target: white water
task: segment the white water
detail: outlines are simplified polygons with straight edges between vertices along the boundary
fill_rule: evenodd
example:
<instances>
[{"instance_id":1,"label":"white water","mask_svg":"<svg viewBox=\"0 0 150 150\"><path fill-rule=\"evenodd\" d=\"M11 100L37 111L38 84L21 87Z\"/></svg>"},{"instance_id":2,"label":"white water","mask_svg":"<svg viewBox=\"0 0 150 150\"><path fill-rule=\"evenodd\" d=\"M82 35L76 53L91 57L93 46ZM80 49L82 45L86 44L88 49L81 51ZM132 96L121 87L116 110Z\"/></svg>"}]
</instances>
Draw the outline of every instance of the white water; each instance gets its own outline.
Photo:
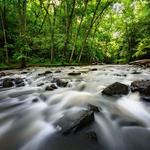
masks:
<instances>
[{"instance_id":1,"label":"white water","mask_svg":"<svg viewBox=\"0 0 150 150\"><path fill-rule=\"evenodd\" d=\"M36 150L41 149L38 147L43 147L45 142L52 141L44 149L49 149L54 148L51 150L69 150L70 146L66 147L65 141L69 141L60 136L61 140L57 137L53 142L54 136L61 128L61 126L54 127L54 125L59 119L67 116L72 119L75 119L81 111L86 109L86 105L89 104L95 105L102 108L102 112L95 114L95 125L91 128L97 133L98 141L104 150L134 150L133 142L141 146L143 141L145 143L147 137L149 137L150 133L149 129L150 125L150 104L142 101L137 93L129 93L129 95L121 97L108 97L101 95L101 91L107 86L117 81L129 85L132 81L142 79L150 79L150 69L144 70L139 68L135 68L131 66L88 66L86 67L76 67L73 69L68 68L70 67L60 68L62 73L54 73L57 69L59 68L40 68L30 69L26 75L20 74L20 71L12 71L16 74L11 76L24 77L26 80L26 86L24 87L5 89L1 89L0 96L0 149L5 150L15 150L19 149L24 150ZM64 88L59 88L53 91L44 91L46 85L49 85L54 76L69 82L68 87ZM38 77L37 74L45 71L50 69L53 73L47 75L42 77ZM84 150L82 144L86 145L82 140L73 147L79 150ZM73 76L71 77L66 74L72 71L82 72L81 76ZM150 144L146 142L143 147L139 146L140 150L150 150ZM78 139L74 140L74 137L69 137L70 145L74 145ZM101 149L101 146L89 148L87 143L87 147L85 145L85 150L91 149L89 150ZM137 130L130 136L132 143L128 139L128 132L131 131ZM142 134L140 142L134 139L138 134ZM131 74L135 69L142 72L141 74ZM45 83L40 88L36 85L40 83ZM88 71L92 68L97 68L97 71ZM34 103L32 99L38 99L38 102ZM136 125L132 126L132 122L136 122ZM145 131L148 135L144 137ZM6 72L12 72L11 70ZM111 117L115 115L115 118Z\"/></svg>"}]
</instances>

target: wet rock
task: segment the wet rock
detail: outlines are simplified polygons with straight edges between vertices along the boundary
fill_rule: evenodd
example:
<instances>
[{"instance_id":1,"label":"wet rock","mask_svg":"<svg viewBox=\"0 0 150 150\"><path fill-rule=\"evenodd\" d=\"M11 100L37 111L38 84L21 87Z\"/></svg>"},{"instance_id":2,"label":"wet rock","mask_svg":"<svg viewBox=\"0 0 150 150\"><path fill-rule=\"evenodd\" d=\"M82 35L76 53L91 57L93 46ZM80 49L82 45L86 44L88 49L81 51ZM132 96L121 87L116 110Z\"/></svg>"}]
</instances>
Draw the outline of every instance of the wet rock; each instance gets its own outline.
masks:
<instances>
[{"instance_id":1,"label":"wet rock","mask_svg":"<svg viewBox=\"0 0 150 150\"><path fill-rule=\"evenodd\" d=\"M25 86L24 80L21 78L5 78L2 82L2 87L5 88L16 86L17 87Z\"/></svg>"},{"instance_id":2,"label":"wet rock","mask_svg":"<svg viewBox=\"0 0 150 150\"><path fill-rule=\"evenodd\" d=\"M150 97L150 80L138 80L133 82L132 82L130 87L132 92L139 92L142 96L146 96Z\"/></svg>"},{"instance_id":3,"label":"wet rock","mask_svg":"<svg viewBox=\"0 0 150 150\"><path fill-rule=\"evenodd\" d=\"M43 86L45 84L43 83L38 83L37 86Z\"/></svg>"},{"instance_id":4,"label":"wet rock","mask_svg":"<svg viewBox=\"0 0 150 150\"><path fill-rule=\"evenodd\" d=\"M69 68L71 69L76 69L73 67L73 66Z\"/></svg>"},{"instance_id":5,"label":"wet rock","mask_svg":"<svg viewBox=\"0 0 150 150\"><path fill-rule=\"evenodd\" d=\"M96 112L100 112L99 108L98 107L94 105L88 104L87 108L88 106L88 110L90 110Z\"/></svg>"},{"instance_id":6,"label":"wet rock","mask_svg":"<svg viewBox=\"0 0 150 150\"><path fill-rule=\"evenodd\" d=\"M43 73L39 73L38 76L45 76L52 73L51 71L46 71Z\"/></svg>"},{"instance_id":7,"label":"wet rock","mask_svg":"<svg viewBox=\"0 0 150 150\"><path fill-rule=\"evenodd\" d=\"M51 84L50 86L46 86L45 90L48 91L52 91L58 88L57 87L55 84Z\"/></svg>"},{"instance_id":8,"label":"wet rock","mask_svg":"<svg viewBox=\"0 0 150 150\"><path fill-rule=\"evenodd\" d=\"M11 78L7 78L3 80L2 87L5 88L13 87L14 85L13 80Z\"/></svg>"},{"instance_id":9,"label":"wet rock","mask_svg":"<svg viewBox=\"0 0 150 150\"><path fill-rule=\"evenodd\" d=\"M17 88L18 87L25 86L24 80L21 78L17 78L15 79L14 80Z\"/></svg>"},{"instance_id":10,"label":"wet rock","mask_svg":"<svg viewBox=\"0 0 150 150\"><path fill-rule=\"evenodd\" d=\"M102 92L102 94L113 96L114 95L122 95L130 93L129 92L129 87L127 85L117 82L114 83L105 88Z\"/></svg>"},{"instance_id":11,"label":"wet rock","mask_svg":"<svg viewBox=\"0 0 150 150\"><path fill-rule=\"evenodd\" d=\"M115 73L114 76L122 77L126 77L128 75L124 74L119 74Z\"/></svg>"},{"instance_id":12,"label":"wet rock","mask_svg":"<svg viewBox=\"0 0 150 150\"><path fill-rule=\"evenodd\" d=\"M52 83L56 83L58 85L56 86L62 87L66 87L68 83L67 81L62 80L58 78L54 78L51 82Z\"/></svg>"},{"instance_id":13,"label":"wet rock","mask_svg":"<svg viewBox=\"0 0 150 150\"><path fill-rule=\"evenodd\" d=\"M73 76L77 76L82 74L79 72L73 72L75 71L68 73L68 75Z\"/></svg>"},{"instance_id":14,"label":"wet rock","mask_svg":"<svg viewBox=\"0 0 150 150\"><path fill-rule=\"evenodd\" d=\"M21 74L27 74L29 72L25 71L22 71Z\"/></svg>"},{"instance_id":15,"label":"wet rock","mask_svg":"<svg viewBox=\"0 0 150 150\"><path fill-rule=\"evenodd\" d=\"M95 68L92 68L88 70L92 71L97 71L99 69Z\"/></svg>"},{"instance_id":16,"label":"wet rock","mask_svg":"<svg viewBox=\"0 0 150 150\"><path fill-rule=\"evenodd\" d=\"M61 73L61 70L56 70L55 73Z\"/></svg>"},{"instance_id":17,"label":"wet rock","mask_svg":"<svg viewBox=\"0 0 150 150\"><path fill-rule=\"evenodd\" d=\"M74 120L70 117L71 118L63 117L59 120L58 121L55 125L58 126L60 126L61 130L60 132L64 135L66 135L70 133L75 133L81 129L85 127L94 121L94 112L90 110L85 110L81 112L80 112L77 114L75 119Z\"/></svg>"},{"instance_id":18,"label":"wet rock","mask_svg":"<svg viewBox=\"0 0 150 150\"><path fill-rule=\"evenodd\" d=\"M0 77L6 76L6 73L4 72L0 72Z\"/></svg>"},{"instance_id":19,"label":"wet rock","mask_svg":"<svg viewBox=\"0 0 150 150\"><path fill-rule=\"evenodd\" d=\"M135 70L132 72L130 73L132 74L141 74L142 72Z\"/></svg>"},{"instance_id":20,"label":"wet rock","mask_svg":"<svg viewBox=\"0 0 150 150\"><path fill-rule=\"evenodd\" d=\"M39 101L39 99L37 98L35 98L31 101L34 103L40 102Z\"/></svg>"}]
</instances>

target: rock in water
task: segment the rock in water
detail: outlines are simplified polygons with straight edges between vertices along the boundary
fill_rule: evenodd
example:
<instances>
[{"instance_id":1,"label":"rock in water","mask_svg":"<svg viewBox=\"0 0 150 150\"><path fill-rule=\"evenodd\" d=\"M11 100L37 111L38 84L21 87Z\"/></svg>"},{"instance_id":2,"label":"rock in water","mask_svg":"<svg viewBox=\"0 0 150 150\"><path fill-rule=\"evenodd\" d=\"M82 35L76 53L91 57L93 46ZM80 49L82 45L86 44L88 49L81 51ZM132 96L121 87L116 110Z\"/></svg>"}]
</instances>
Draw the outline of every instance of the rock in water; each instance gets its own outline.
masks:
<instances>
[{"instance_id":1,"label":"rock in water","mask_svg":"<svg viewBox=\"0 0 150 150\"><path fill-rule=\"evenodd\" d=\"M75 119L70 118L66 117L63 117L57 121L58 122L54 124L57 126L60 126L61 128L61 133L64 135L66 135L70 133L74 133L86 126L93 122L94 120L94 111L89 110L85 110L81 112L80 112L77 114Z\"/></svg>"},{"instance_id":2,"label":"rock in water","mask_svg":"<svg viewBox=\"0 0 150 150\"><path fill-rule=\"evenodd\" d=\"M130 87L132 92L134 92L138 91L141 95L146 96L148 96L149 98L150 94L150 80L139 80L132 82Z\"/></svg>"},{"instance_id":3,"label":"rock in water","mask_svg":"<svg viewBox=\"0 0 150 150\"><path fill-rule=\"evenodd\" d=\"M4 72L0 72L0 77L6 76L6 73Z\"/></svg>"},{"instance_id":4,"label":"rock in water","mask_svg":"<svg viewBox=\"0 0 150 150\"><path fill-rule=\"evenodd\" d=\"M129 87L127 85L117 82L114 83L105 88L102 92L102 94L113 96L114 95L124 95L129 93Z\"/></svg>"},{"instance_id":5,"label":"rock in water","mask_svg":"<svg viewBox=\"0 0 150 150\"><path fill-rule=\"evenodd\" d=\"M38 76L45 76L49 74L52 74L52 72L47 70L48 71L42 72L44 73L39 73Z\"/></svg>"},{"instance_id":6,"label":"rock in water","mask_svg":"<svg viewBox=\"0 0 150 150\"><path fill-rule=\"evenodd\" d=\"M68 73L68 75L73 76L81 75L81 73L79 72L73 72L75 71Z\"/></svg>"},{"instance_id":7,"label":"rock in water","mask_svg":"<svg viewBox=\"0 0 150 150\"><path fill-rule=\"evenodd\" d=\"M7 78L3 80L2 87L5 88L13 87L14 85L14 84L11 78Z\"/></svg>"},{"instance_id":8,"label":"rock in water","mask_svg":"<svg viewBox=\"0 0 150 150\"><path fill-rule=\"evenodd\" d=\"M16 87L26 86L25 85L24 80L21 78L5 78L2 82L2 87L5 88L12 87L16 85Z\"/></svg>"},{"instance_id":9,"label":"rock in water","mask_svg":"<svg viewBox=\"0 0 150 150\"><path fill-rule=\"evenodd\" d=\"M17 88L18 87L25 86L24 80L21 78L17 78L15 79L14 80Z\"/></svg>"},{"instance_id":10,"label":"rock in water","mask_svg":"<svg viewBox=\"0 0 150 150\"><path fill-rule=\"evenodd\" d=\"M64 81L58 78L54 78L51 82L52 83L56 83L58 85L56 86L62 87L66 87L68 83L67 81Z\"/></svg>"},{"instance_id":11,"label":"rock in water","mask_svg":"<svg viewBox=\"0 0 150 150\"><path fill-rule=\"evenodd\" d=\"M54 84L49 85L51 86L46 86L45 90L47 91L51 91L57 89L57 86Z\"/></svg>"}]
</instances>

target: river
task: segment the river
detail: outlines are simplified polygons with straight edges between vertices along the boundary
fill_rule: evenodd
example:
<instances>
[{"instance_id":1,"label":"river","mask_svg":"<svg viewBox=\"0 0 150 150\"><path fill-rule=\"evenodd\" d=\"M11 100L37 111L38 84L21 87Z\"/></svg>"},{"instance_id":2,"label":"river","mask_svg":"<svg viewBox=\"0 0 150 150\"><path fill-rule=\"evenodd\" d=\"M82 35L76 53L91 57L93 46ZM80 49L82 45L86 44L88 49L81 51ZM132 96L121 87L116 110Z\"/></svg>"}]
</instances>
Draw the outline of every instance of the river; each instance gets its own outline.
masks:
<instances>
[{"instance_id":1,"label":"river","mask_svg":"<svg viewBox=\"0 0 150 150\"><path fill-rule=\"evenodd\" d=\"M6 70L7 75L0 78L0 84L6 78L21 78L24 80L25 86L18 87L14 86L7 88L0 87L0 150L150 150L150 103L141 99L139 93L135 93L129 92L129 94L120 96L106 96L100 93L102 90L109 85L115 82L119 82L128 85L130 85L132 81L139 80L150 80L150 68L145 69L126 65L98 65L94 66L68 67L46 68L42 67L29 68L22 70ZM94 121L77 132L66 135L61 134L62 127L56 123L66 117L72 120L75 120L80 112L87 109L87 103L96 106L100 109L100 112L94 113ZM54 79L60 79L68 84L64 87L55 85L57 89L53 90L45 90L48 85L51 85ZM80 73L75 75L67 75L71 72L75 72ZM64 120L64 124L69 124L68 120ZM43 75L44 71L52 71Z\"/></svg>"}]
</instances>

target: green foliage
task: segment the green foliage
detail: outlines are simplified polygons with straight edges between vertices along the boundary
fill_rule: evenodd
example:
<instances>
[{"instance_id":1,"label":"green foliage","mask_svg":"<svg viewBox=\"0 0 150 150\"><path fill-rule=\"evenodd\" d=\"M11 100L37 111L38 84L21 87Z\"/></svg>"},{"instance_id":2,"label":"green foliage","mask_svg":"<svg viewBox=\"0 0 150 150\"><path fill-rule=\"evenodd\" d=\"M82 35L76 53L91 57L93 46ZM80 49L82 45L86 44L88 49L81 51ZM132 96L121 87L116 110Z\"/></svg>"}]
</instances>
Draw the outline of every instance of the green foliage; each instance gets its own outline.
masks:
<instances>
[{"instance_id":1,"label":"green foliage","mask_svg":"<svg viewBox=\"0 0 150 150\"><path fill-rule=\"evenodd\" d=\"M58 64L71 62L76 64L80 54L81 56L80 63L90 63L93 61L98 61L116 63L125 63L134 59L136 59L149 54L150 48L150 7L150 2L147 0L140 1L136 0L114 0L116 1L108 0L87 0L83 1L77 0L55 0L51 1L47 0L42 1L32 0L27 1L26 7L19 1L5 0L0 2L1 14L6 14L0 18L4 23L4 29L2 27L2 22L0 25L0 51L1 63L4 63L7 56L7 48L10 62L19 62L23 57L27 59L29 63L38 64L48 64L53 63ZM6 31L6 42L4 39L4 30Z\"/></svg>"}]
</instances>

